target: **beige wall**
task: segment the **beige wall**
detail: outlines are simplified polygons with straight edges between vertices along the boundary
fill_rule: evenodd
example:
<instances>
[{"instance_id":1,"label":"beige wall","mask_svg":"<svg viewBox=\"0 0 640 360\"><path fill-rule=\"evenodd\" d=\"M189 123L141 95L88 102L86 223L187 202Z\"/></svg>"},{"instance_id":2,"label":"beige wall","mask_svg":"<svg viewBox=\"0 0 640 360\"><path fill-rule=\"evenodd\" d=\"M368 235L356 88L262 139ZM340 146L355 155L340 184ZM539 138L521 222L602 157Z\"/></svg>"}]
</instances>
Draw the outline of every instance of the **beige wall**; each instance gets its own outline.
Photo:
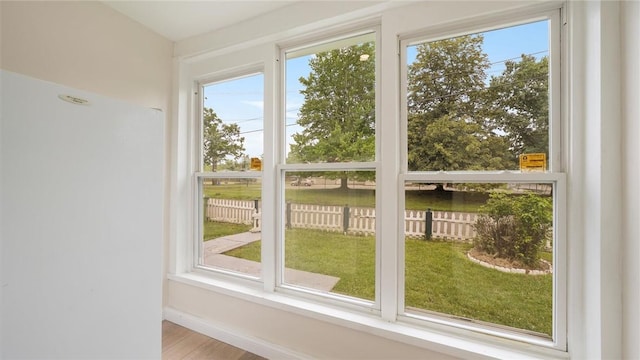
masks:
<instances>
[{"instance_id":1,"label":"beige wall","mask_svg":"<svg viewBox=\"0 0 640 360\"><path fill-rule=\"evenodd\" d=\"M2 69L132 102L143 106L160 108L168 114L170 99L173 43L99 2L81 1L66 2L50 1L1 1L1 50L0 65Z\"/></svg>"}]
</instances>

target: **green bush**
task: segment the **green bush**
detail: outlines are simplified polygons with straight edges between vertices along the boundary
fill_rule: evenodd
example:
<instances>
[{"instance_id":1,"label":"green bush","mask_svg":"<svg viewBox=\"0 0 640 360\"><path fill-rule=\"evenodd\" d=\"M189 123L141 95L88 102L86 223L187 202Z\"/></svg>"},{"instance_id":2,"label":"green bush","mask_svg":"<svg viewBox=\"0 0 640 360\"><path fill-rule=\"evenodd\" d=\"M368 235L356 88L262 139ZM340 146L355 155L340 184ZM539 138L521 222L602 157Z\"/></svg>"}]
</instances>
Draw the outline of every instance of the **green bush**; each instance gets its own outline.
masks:
<instances>
[{"instance_id":1,"label":"green bush","mask_svg":"<svg viewBox=\"0 0 640 360\"><path fill-rule=\"evenodd\" d=\"M510 196L504 193L493 193L485 205L480 207L481 214L477 220L475 226L477 233L474 243L475 248L501 258L520 261L528 266L534 266L538 263L539 253L545 242L548 231L552 224L552 214L553 208L550 198L537 195L531 193L519 196Z\"/></svg>"}]
</instances>

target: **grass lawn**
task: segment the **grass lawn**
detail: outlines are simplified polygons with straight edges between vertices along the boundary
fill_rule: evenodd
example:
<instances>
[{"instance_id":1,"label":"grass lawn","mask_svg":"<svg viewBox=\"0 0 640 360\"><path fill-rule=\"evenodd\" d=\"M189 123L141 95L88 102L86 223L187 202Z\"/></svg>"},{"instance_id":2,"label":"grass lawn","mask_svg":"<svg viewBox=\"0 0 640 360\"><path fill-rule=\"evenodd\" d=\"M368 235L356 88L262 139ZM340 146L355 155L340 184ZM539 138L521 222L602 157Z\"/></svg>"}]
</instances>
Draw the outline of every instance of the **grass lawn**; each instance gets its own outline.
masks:
<instances>
[{"instance_id":1,"label":"grass lawn","mask_svg":"<svg viewBox=\"0 0 640 360\"><path fill-rule=\"evenodd\" d=\"M489 194L480 192L448 191L420 190L407 190L405 200L407 210L425 210L430 207L432 210L445 211L478 212L479 206L485 204ZM355 207L375 207L375 193L374 189L352 188L345 190L338 188L296 187L287 187L285 192L286 200L294 203L324 205L337 205L342 206L346 204ZM228 199L251 200L261 198L261 185L256 183L242 184L230 184L212 185L207 182L204 186L204 196L209 197L215 197Z\"/></svg>"},{"instance_id":2,"label":"grass lawn","mask_svg":"<svg viewBox=\"0 0 640 360\"><path fill-rule=\"evenodd\" d=\"M407 308L434 311L513 327L551 335L552 315L552 275L536 276L504 273L478 265L466 259L465 254L470 245L455 243L407 239L406 244L406 278L405 301ZM286 249L285 259L286 267L339 277L340 280L332 292L373 300L375 275L375 242L373 237L350 236L313 230L292 229L286 231ZM242 248L231 250L227 255L258 261L260 257L260 242L255 242Z\"/></svg>"},{"instance_id":3,"label":"grass lawn","mask_svg":"<svg viewBox=\"0 0 640 360\"><path fill-rule=\"evenodd\" d=\"M490 322L551 335L552 317L552 275L530 275L505 273L478 265L466 259L466 252L472 245L448 242L427 242L420 240L408 239L405 244L406 260L406 279L405 300L407 307L427 310Z\"/></svg>"},{"instance_id":4,"label":"grass lawn","mask_svg":"<svg viewBox=\"0 0 640 360\"><path fill-rule=\"evenodd\" d=\"M236 224L224 222L204 221L203 240L205 241L225 236L230 235L241 233L249 231L252 227L252 225Z\"/></svg>"},{"instance_id":5,"label":"grass lawn","mask_svg":"<svg viewBox=\"0 0 640 360\"><path fill-rule=\"evenodd\" d=\"M210 181L205 181L203 191L204 197L219 198L241 200L250 200L259 199L261 196L261 184L257 183L231 183L227 184L223 183L218 185L211 185Z\"/></svg>"}]
</instances>

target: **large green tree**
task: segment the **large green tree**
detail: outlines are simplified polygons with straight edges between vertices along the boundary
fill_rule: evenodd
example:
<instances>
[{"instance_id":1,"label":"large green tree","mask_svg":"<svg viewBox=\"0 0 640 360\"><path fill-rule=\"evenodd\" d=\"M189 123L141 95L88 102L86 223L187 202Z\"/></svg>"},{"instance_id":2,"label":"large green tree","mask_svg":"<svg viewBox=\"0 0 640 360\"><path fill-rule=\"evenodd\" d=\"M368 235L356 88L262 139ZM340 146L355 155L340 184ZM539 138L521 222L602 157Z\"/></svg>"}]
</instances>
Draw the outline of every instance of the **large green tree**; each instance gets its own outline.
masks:
<instances>
[{"instance_id":1,"label":"large green tree","mask_svg":"<svg viewBox=\"0 0 640 360\"><path fill-rule=\"evenodd\" d=\"M317 53L309 60L310 74L299 79L304 88L301 92L304 97L304 102L300 109L297 123L303 128L301 132L294 134L289 158L290 162L339 162L372 161L375 157L375 57L374 44L370 42ZM342 176L342 186L346 188L346 177Z\"/></svg>"},{"instance_id":2,"label":"large green tree","mask_svg":"<svg viewBox=\"0 0 640 360\"><path fill-rule=\"evenodd\" d=\"M410 170L417 171L503 169L513 166L513 158L509 153L507 143L495 130L495 124L487 120L486 71L490 66L487 55L482 50L483 37L479 35L468 35L418 45L416 59L408 68L408 165Z\"/></svg>"},{"instance_id":3,"label":"large green tree","mask_svg":"<svg viewBox=\"0 0 640 360\"><path fill-rule=\"evenodd\" d=\"M549 69L547 56L537 60L534 56L522 54L520 61L509 60L505 62L505 69L502 74L491 79L488 94L491 100L490 111L490 118L495 122L495 126L506 135L511 150L515 156L526 153L548 153L549 116L548 81Z\"/></svg>"},{"instance_id":4,"label":"large green tree","mask_svg":"<svg viewBox=\"0 0 640 360\"><path fill-rule=\"evenodd\" d=\"M217 165L225 159L230 156L236 159L240 158L245 150L244 145L244 137L240 136L240 127L236 124L225 124L211 108L204 108L203 119L203 158L204 164L211 166L211 171L216 171Z\"/></svg>"}]
</instances>

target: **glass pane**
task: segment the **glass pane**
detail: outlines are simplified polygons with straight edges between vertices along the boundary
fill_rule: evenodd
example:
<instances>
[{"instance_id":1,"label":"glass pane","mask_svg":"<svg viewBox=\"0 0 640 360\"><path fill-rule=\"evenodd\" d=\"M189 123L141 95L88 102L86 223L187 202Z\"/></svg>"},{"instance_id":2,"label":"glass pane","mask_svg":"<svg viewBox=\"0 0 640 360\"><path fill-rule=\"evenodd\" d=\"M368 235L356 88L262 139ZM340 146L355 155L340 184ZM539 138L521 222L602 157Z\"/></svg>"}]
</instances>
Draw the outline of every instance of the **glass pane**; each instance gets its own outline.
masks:
<instances>
[{"instance_id":1,"label":"glass pane","mask_svg":"<svg viewBox=\"0 0 640 360\"><path fill-rule=\"evenodd\" d=\"M263 120L264 78L262 74L254 75L211 84L204 86L203 132L202 137L203 171L234 171L261 170L261 161L263 154Z\"/></svg>"},{"instance_id":2,"label":"glass pane","mask_svg":"<svg viewBox=\"0 0 640 360\"><path fill-rule=\"evenodd\" d=\"M500 325L546 337L552 336L553 262L553 205L551 184L439 184L406 182L405 187L405 312L419 316L433 312L474 321Z\"/></svg>"},{"instance_id":3,"label":"glass pane","mask_svg":"<svg viewBox=\"0 0 640 360\"><path fill-rule=\"evenodd\" d=\"M232 179L210 178L202 180L203 208L202 225L202 240L200 257L202 266L236 272L255 277L261 277L261 179Z\"/></svg>"},{"instance_id":4,"label":"glass pane","mask_svg":"<svg viewBox=\"0 0 640 360\"><path fill-rule=\"evenodd\" d=\"M285 260L284 283L315 290L321 292L328 292L373 301L375 296L375 171L330 171L317 173L301 172L286 172L285 199Z\"/></svg>"},{"instance_id":5,"label":"glass pane","mask_svg":"<svg viewBox=\"0 0 640 360\"><path fill-rule=\"evenodd\" d=\"M287 163L365 162L375 160L375 37L373 33L363 35L288 53L286 63L286 117L285 121L286 135L285 154Z\"/></svg>"},{"instance_id":6,"label":"glass pane","mask_svg":"<svg viewBox=\"0 0 640 360\"><path fill-rule=\"evenodd\" d=\"M547 160L549 153L549 25L547 20L491 31L407 46L407 58L408 170L413 171L505 170L544 171L548 169ZM521 162L521 157L529 155L526 159L533 160L535 155L536 162Z\"/></svg>"}]
</instances>

